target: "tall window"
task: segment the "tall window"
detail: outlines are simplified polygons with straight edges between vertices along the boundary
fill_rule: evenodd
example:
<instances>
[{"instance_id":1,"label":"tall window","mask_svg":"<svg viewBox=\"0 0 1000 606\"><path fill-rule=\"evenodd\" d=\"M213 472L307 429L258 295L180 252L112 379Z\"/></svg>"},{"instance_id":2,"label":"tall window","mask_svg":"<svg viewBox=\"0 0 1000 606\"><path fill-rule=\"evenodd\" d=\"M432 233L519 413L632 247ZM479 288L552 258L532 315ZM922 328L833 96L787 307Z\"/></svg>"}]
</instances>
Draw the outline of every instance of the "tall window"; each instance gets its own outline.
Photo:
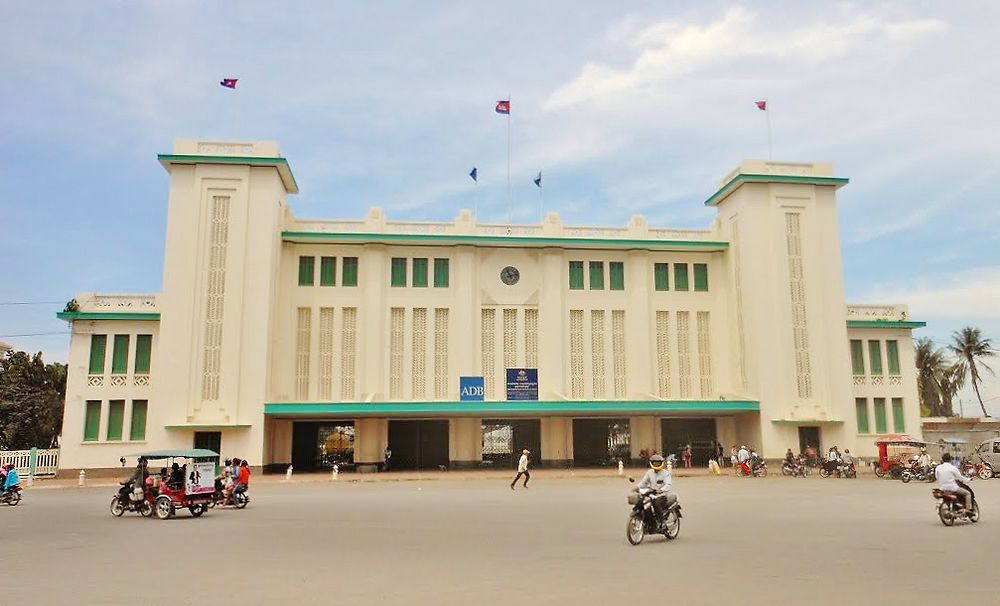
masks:
<instances>
[{"instance_id":1,"label":"tall window","mask_svg":"<svg viewBox=\"0 0 1000 606\"><path fill-rule=\"evenodd\" d=\"M342 286L349 287L356 287L358 283L358 257L344 257L342 261L343 266L342 277Z\"/></svg>"},{"instance_id":2,"label":"tall window","mask_svg":"<svg viewBox=\"0 0 1000 606\"><path fill-rule=\"evenodd\" d=\"M880 341L875 340L873 341L868 341L869 349L869 354L870 374L874 376L881 376L883 373L881 350L881 345Z\"/></svg>"},{"instance_id":3,"label":"tall window","mask_svg":"<svg viewBox=\"0 0 1000 606\"><path fill-rule=\"evenodd\" d=\"M584 282L583 261L569 261L569 288L572 290L582 290L584 287Z\"/></svg>"},{"instance_id":4,"label":"tall window","mask_svg":"<svg viewBox=\"0 0 1000 606\"><path fill-rule=\"evenodd\" d=\"M320 286L335 286L336 280L336 257L324 257L321 257L320 272Z\"/></svg>"},{"instance_id":5,"label":"tall window","mask_svg":"<svg viewBox=\"0 0 1000 606\"><path fill-rule=\"evenodd\" d=\"M428 283L428 258L415 258L412 260L413 266L412 286L417 287L427 287Z\"/></svg>"},{"instance_id":6,"label":"tall window","mask_svg":"<svg viewBox=\"0 0 1000 606\"><path fill-rule=\"evenodd\" d=\"M136 349L135 356L134 373L138 375L145 374L149 374L150 370L151 350L151 343L152 335L137 335L136 340Z\"/></svg>"},{"instance_id":7,"label":"tall window","mask_svg":"<svg viewBox=\"0 0 1000 606\"><path fill-rule=\"evenodd\" d=\"M145 440L146 421L148 404L147 400L133 400L132 407L132 412L130 428L130 440L137 441Z\"/></svg>"},{"instance_id":8,"label":"tall window","mask_svg":"<svg viewBox=\"0 0 1000 606\"><path fill-rule=\"evenodd\" d=\"M125 400L111 400L109 404L108 427L107 425L106 439L109 441L120 441L122 437Z\"/></svg>"},{"instance_id":9,"label":"tall window","mask_svg":"<svg viewBox=\"0 0 1000 606\"><path fill-rule=\"evenodd\" d=\"M406 276L407 272L407 258L391 258L391 287L405 287L407 280Z\"/></svg>"},{"instance_id":10,"label":"tall window","mask_svg":"<svg viewBox=\"0 0 1000 606\"><path fill-rule=\"evenodd\" d=\"M96 375L104 375L107 340L107 335L95 335L91 336L91 344L89 366L89 374Z\"/></svg>"},{"instance_id":11,"label":"tall window","mask_svg":"<svg viewBox=\"0 0 1000 606\"><path fill-rule=\"evenodd\" d=\"M668 263L654 263L654 280L655 290L660 291L665 291L669 290L669 267Z\"/></svg>"},{"instance_id":12,"label":"tall window","mask_svg":"<svg viewBox=\"0 0 1000 606\"><path fill-rule=\"evenodd\" d=\"M298 284L301 286L312 286L314 283L315 258L311 256L299 256L299 265Z\"/></svg>"},{"instance_id":13,"label":"tall window","mask_svg":"<svg viewBox=\"0 0 1000 606\"><path fill-rule=\"evenodd\" d=\"M689 291L688 272L688 263L674 263L674 289L677 291Z\"/></svg>"},{"instance_id":14,"label":"tall window","mask_svg":"<svg viewBox=\"0 0 1000 606\"><path fill-rule=\"evenodd\" d=\"M889 375L900 375L900 369L898 347L898 342L894 340L886 341L886 351Z\"/></svg>"},{"instance_id":15,"label":"tall window","mask_svg":"<svg viewBox=\"0 0 1000 606\"><path fill-rule=\"evenodd\" d=\"M883 434L887 432L887 424L886 403L885 398L874 398L874 408L876 428L876 433Z\"/></svg>"},{"instance_id":16,"label":"tall window","mask_svg":"<svg viewBox=\"0 0 1000 606\"><path fill-rule=\"evenodd\" d=\"M693 265L694 277L694 290L703 292L708 291L708 273L707 264L699 264L697 263Z\"/></svg>"},{"instance_id":17,"label":"tall window","mask_svg":"<svg viewBox=\"0 0 1000 606\"><path fill-rule=\"evenodd\" d=\"M905 423L903 403L903 398L892 398L891 402L893 414L893 421L894 431L897 433L905 433Z\"/></svg>"},{"instance_id":18,"label":"tall window","mask_svg":"<svg viewBox=\"0 0 1000 606\"><path fill-rule=\"evenodd\" d=\"M860 340L850 340L850 346L853 375L865 375L865 369L863 355L863 342Z\"/></svg>"},{"instance_id":19,"label":"tall window","mask_svg":"<svg viewBox=\"0 0 1000 606\"><path fill-rule=\"evenodd\" d=\"M115 335L113 349L112 374L121 375L127 374L127 366L129 343L129 335Z\"/></svg>"},{"instance_id":20,"label":"tall window","mask_svg":"<svg viewBox=\"0 0 1000 606\"><path fill-rule=\"evenodd\" d=\"M99 431L101 412L101 400L86 400L84 434L83 441L97 441L99 438Z\"/></svg>"},{"instance_id":21,"label":"tall window","mask_svg":"<svg viewBox=\"0 0 1000 606\"><path fill-rule=\"evenodd\" d=\"M867 398L855 398L856 405L857 425L859 435L860 434L866 434L870 432L869 422L869 418L867 402Z\"/></svg>"},{"instance_id":22,"label":"tall window","mask_svg":"<svg viewBox=\"0 0 1000 606\"><path fill-rule=\"evenodd\" d=\"M604 262L600 261L590 261L589 266L590 284L589 286L590 290L604 290Z\"/></svg>"},{"instance_id":23,"label":"tall window","mask_svg":"<svg viewBox=\"0 0 1000 606\"><path fill-rule=\"evenodd\" d=\"M619 291L624 290L625 286L624 265L622 262L609 262L610 282L610 290L617 290Z\"/></svg>"},{"instance_id":24,"label":"tall window","mask_svg":"<svg viewBox=\"0 0 1000 606\"><path fill-rule=\"evenodd\" d=\"M449 287L449 258L434 258L434 287Z\"/></svg>"}]
</instances>

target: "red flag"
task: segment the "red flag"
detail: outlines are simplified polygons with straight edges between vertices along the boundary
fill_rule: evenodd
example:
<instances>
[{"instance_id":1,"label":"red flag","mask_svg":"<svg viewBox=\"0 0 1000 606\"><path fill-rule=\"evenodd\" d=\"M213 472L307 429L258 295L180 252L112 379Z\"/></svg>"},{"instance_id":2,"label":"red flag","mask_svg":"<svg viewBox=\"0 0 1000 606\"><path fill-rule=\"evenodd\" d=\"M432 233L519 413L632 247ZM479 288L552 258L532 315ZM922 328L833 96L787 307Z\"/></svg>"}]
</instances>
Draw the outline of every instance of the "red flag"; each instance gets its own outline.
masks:
<instances>
[{"instance_id":1,"label":"red flag","mask_svg":"<svg viewBox=\"0 0 1000 606\"><path fill-rule=\"evenodd\" d=\"M760 101L755 101L755 105L762 111L766 111L766 107L767 101L765 100L758 100Z\"/></svg>"},{"instance_id":2,"label":"red flag","mask_svg":"<svg viewBox=\"0 0 1000 606\"><path fill-rule=\"evenodd\" d=\"M220 85L224 87L232 89L236 89L237 85L238 79L227 79L220 80Z\"/></svg>"},{"instance_id":3,"label":"red flag","mask_svg":"<svg viewBox=\"0 0 1000 606\"><path fill-rule=\"evenodd\" d=\"M496 104L495 111L499 114L510 114L510 100L499 100Z\"/></svg>"}]
</instances>

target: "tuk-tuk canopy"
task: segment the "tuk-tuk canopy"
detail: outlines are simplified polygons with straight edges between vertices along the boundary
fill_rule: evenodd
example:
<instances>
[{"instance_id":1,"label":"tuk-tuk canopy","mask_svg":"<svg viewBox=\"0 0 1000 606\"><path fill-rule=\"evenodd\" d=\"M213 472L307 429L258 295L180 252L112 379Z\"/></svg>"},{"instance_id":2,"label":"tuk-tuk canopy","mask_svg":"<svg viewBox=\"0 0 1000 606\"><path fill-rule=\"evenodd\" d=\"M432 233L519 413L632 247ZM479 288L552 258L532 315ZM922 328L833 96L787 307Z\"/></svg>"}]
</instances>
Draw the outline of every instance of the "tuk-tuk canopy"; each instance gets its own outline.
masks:
<instances>
[{"instance_id":1,"label":"tuk-tuk canopy","mask_svg":"<svg viewBox=\"0 0 1000 606\"><path fill-rule=\"evenodd\" d=\"M910 438L907 434L887 434L882 436L875 441L875 445L888 444L901 445L924 446L932 444L927 442Z\"/></svg>"},{"instance_id":2,"label":"tuk-tuk canopy","mask_svg":"<svg viewBox=\"0 0 1000 606\"><path fill-rule=\"evenodd\" d=\"M147 459L188 458L194 459L201 458L208 458L219 457L218 453L208 449L179 449L177 450L162 450L143 453L137 453L130 456L136 457L143 457Z\"/></svg>"}]
</instances>

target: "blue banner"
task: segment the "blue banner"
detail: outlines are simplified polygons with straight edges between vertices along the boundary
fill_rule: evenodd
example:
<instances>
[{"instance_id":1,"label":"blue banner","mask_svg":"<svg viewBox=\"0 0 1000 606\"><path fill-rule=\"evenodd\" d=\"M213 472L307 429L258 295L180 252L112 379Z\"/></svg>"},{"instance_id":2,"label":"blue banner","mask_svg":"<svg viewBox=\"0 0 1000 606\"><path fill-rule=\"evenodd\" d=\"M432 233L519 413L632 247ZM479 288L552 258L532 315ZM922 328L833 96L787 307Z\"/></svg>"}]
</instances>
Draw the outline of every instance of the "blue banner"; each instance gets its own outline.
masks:
<instances>
[{"instance_id":1,"label":"blue banner","mask_svg":"<svg viewBox=\"0 0 1000 606\"><path fill-rule=\"evenodd\" d=\"M462 376L460 379L460 401L484 401L484 378L481 376Z\"/></svg>"},{"instance_id":2,"label":"blue banner","mask_svg":"<svg viewBox=\"0 0 1000 606\"><path fill-rule=\"evenodd\" d=\"M506 369L507 393L507 400L538 400L538 380L537 369L515 369Z\"/></svg>"}]
</instances>

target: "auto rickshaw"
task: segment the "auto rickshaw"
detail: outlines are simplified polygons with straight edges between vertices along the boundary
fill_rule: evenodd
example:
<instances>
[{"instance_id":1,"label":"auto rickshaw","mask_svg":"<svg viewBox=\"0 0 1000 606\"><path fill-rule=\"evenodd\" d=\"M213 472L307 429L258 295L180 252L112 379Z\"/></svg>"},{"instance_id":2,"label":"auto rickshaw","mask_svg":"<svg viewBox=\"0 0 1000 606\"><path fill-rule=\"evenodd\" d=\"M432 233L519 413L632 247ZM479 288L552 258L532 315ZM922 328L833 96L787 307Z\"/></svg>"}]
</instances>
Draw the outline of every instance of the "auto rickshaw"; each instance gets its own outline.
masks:
<instances>
[{"instance_id":1,"label":"auto rickshaw","mask_svg":"<svg viewBox=\"0 0 1000 606\"><path fill-rule=\"evenodd\" d=\"M874 473L879 477L888 477L892 479L900 479L910 457L919 453L921 448L928 447L930 443L913 439L905 434L888 434L880 437L875 443L879 452L879 458L877 462L873 462Z\"/></svg>"},{"instance_id":2,"label":"auto rickshaw","mask_svg":"<svg viewBox=\"0 0 1000 606\"><path fill-rule=\"evenodd\" d=\"M163 450L137 454L132 456L143 457L149 461L160 460L166 461L168 470L172 469L172 464L178 462L182 477L174 477L165 482L160 482L158 493L147 497L152 499L152 511L157 518L163 520L173 516L178 508L187 508L193 517L199 517L214 505L216 467L219 454L209 449L189 449L187 450Z\"/></svg>"}]
</instances>

